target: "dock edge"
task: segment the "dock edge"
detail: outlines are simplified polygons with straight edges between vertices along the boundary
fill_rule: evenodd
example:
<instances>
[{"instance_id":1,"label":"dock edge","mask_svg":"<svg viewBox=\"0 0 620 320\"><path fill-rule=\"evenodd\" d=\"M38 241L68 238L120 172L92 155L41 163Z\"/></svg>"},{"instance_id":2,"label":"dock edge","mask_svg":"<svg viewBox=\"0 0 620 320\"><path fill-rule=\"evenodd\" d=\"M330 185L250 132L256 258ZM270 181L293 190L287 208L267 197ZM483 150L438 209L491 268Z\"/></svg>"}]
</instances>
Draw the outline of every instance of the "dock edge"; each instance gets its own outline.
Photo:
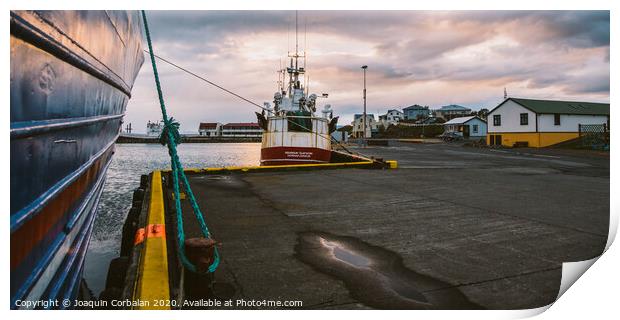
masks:
<instances>
[{"instance_id":1,"label":"dock edge","mask_svg":"<svg viewBox=\"0 0 620 320\"><path fill-rule=\"evenodd\" d=\"M150 195L147 220L145 226L137 229L134 245L144 243L143 247L140 254L139 273L135 281L133 300L143 302L145 304L136 306L135 309L161 309L165 310L170 309L169 303L170 297L167 246L165 233L165 214L161 171L154 171L151 178Z\"/></svg>"}]
</instances>

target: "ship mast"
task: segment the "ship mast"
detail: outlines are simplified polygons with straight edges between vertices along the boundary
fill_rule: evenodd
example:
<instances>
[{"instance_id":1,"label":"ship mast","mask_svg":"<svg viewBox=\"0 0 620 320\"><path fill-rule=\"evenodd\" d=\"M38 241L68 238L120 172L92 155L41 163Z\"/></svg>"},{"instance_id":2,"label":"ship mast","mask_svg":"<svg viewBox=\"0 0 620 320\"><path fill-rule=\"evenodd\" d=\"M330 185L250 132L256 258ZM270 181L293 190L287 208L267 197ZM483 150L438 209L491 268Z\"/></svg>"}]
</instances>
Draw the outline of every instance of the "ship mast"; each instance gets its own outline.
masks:
<instances>
[{"instance_id":1,"label":"ship mast","mask_svg":"<svg viewBox=\"0 0 620 320\"><path fill-rule=\"evenodd\" d=\"M280 109L280 105L283 110L292 111L307 111L311 113L316 111L315 104L317 96L313 94L309 95L307 85L309 81L305 74L306 60L306 48L307 44L306 36L304 36L304 49L302 54L299 50L299 34L298 13L296 10L295 15L295 51L293 52L287 49L287 56L289 60L286 67L280 69L282 77L281 88L274 96L275 109ZM283 83L288 80L288 88L285 88ZM303 58L303 67L300 63L299 58ZM288 72L288 79L285 77ZM306 30L307 33L307 25Z\"/></svg>"},{"instance_id":2,"label":"ship mast","mask_svg":"<svg viewBox=\"0 0 620 320\"><path fill-rule=\"evenodd\" d=\"M307 69L307 20L306 18L304 25L304 57L303 64L304 70ZM304 85L306 90L305 92L307 97L309 94L309 77L307 74L305 78Z\"/></svg>"},{"instance_id":3,"label":"ship mast","mask_svg":"<svg viewBox=\"0 0 620 320\"><path fill-rule=\"evenodd\" d=\"M301 86L299 75L305 73L304 68L299 68L299 58L304 58L305 62L305 50L303 55L299 55L298 22L298 13L296 10L295 21L295 54L289 54L290 62L290 67L286 69L289 74L289 83L288 94L290 98L293 98L295 89L303 89L302 84Z\"/></svg>"},{"instance_id":4,"label":"ship mast","mask_svg":"<svg viewBox=\"0 0 620 320\"><path fill-rule=\"evenodd\" d=\"M296 27L296 36L295 34L296 49L295 51L297 56L298 52L298 11L296 11L296 21L295 19ZM296 68L297 66L297 58L295 62L296 64Z\"/></svg>"}]
</instances>

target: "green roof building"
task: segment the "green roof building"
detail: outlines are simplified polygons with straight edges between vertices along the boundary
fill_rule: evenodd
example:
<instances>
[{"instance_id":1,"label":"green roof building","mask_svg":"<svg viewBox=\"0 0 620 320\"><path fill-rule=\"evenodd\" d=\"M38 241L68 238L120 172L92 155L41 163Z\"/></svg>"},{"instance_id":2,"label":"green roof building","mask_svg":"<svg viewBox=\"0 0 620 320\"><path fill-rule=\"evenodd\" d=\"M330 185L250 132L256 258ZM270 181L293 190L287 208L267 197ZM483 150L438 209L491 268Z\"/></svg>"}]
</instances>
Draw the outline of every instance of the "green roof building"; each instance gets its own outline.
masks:
<instances>
[{"instance_id":1,"label":"green roof building","mask_svg":"<svg viewBox=\"0 0 620 320\"><path fill-rule=\"evenodd\" d=\"M580 130L585 125L598 127L603 131L609 130L610 103L600 103L573 101L539 100L518 98L508 98L488 113L488 126L487 143L491 145L502 145L506 146L525 145L532 147L544 147L552 145L579 137Z\"/></svg>"}]
</instances>

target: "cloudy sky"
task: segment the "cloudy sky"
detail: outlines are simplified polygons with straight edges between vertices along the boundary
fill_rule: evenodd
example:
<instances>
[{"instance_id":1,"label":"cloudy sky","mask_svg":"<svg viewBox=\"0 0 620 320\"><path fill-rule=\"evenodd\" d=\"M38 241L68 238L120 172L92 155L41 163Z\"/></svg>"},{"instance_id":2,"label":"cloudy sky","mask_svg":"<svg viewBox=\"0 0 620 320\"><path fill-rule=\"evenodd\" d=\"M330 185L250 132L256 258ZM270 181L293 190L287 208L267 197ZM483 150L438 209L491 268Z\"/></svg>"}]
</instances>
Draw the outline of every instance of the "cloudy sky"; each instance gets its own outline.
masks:
<instances>
[{"instance_id":1,"label":"cloudy sky","mask_svg":"<svg viewBox=\"0 0 620 320\"><path fill-rule=\"evenodd\" d=\"M383 113L389 108L400 108L415 104L429 105L432 109L449 104L460 104L474 110L493 107L502 101L504 86L509 96L531 98L609 102L609 58L610 24L608 11L299 11L299 50L306 48L310 92L329 93L329 98L320 103L330 103L341 118L340 124L348 124L362 109L362 65L367 65L368 113ZM288 51L294 51L295 37L295 11L148 11L148 15L155 53L171 60L259 104L271 100L276 89L277 72ZM162 62L157 62L169 114L180 121L182 132L196 132L199 122L254 122L257 108L204 83ZM135 132L144 132L147 120L160 120L157 98L150 64L147 59L136 79L125 122L131 122Z\"/></svg>"}]
</instances>

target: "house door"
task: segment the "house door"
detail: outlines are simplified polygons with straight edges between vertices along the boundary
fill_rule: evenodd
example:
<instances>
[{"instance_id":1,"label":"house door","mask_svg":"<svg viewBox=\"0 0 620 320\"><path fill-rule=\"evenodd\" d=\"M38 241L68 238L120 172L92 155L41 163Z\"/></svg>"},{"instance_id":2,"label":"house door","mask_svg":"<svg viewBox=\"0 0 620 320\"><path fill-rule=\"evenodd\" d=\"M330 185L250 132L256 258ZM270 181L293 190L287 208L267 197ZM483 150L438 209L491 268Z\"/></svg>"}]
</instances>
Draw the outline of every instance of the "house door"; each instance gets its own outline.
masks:
<instances>
[{"instance_id":1,"label":"house door","mask_svg":"<svg viewBox=\"0 0 620 320\"><path fill-rule=\"evenodd\" d=\"M468 125L464 125L463 128L463 137L466 139L470 137L470 126Z\"/></svg>"},{"instance_id":2,"label":"house door","mask_svg":"<svg viewBox=\"0 0 620 320\"><path fill-rule=\"evenodd\" d=\"M502 136L500 135L496 135L495 138L495 145L499 145L498 146L502 145Z\"/></svg>"}]
</instances>

